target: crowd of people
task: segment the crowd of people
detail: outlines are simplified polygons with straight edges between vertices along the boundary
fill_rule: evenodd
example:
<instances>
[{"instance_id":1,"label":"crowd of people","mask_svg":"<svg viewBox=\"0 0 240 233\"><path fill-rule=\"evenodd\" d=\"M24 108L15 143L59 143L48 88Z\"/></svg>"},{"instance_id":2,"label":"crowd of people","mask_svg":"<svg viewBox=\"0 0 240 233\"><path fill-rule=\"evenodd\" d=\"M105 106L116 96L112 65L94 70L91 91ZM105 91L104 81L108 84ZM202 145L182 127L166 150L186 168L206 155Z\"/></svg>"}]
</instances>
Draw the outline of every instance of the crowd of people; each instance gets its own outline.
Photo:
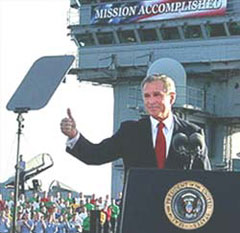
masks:
<instances>
[{"instance_id":1,"label":"crowd of people","mask_svg":"<svg viewBox=\"0 0 240 233\"><path fill-rule=\"evenodd\" d=\"M29 196L22 194L18 198L16 222L16 231L20 233L77 233L79 232L86 233L90 232L90 224L92 224L91 216L95 215L95 224L99 224L98 229L99 227L101 233L116 233L118 219L120 212L120 199L110 199L109 194L104 197L98 197L94 194L90 196L85 196L81 191L76 197L72 197L72 193L68 192L64 199L62 193L58 192L54 195L52 195L46 192L36 192ZM0 193L0 233L10 233L13 225L14 199L14 193L12 192L9 197L5 198ZM98 219L96 220L96 215Z\"/></svg>"}]
</instances>

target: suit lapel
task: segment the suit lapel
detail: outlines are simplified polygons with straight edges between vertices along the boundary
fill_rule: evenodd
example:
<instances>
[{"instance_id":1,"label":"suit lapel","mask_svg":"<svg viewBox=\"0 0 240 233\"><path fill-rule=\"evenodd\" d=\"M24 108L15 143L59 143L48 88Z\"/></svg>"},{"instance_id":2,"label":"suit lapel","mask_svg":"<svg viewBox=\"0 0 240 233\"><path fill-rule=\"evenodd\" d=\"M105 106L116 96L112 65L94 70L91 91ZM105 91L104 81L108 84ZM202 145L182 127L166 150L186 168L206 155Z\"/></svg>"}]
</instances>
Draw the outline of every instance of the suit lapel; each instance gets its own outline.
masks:
<instances>
[{"instance_id":1,"label":"suit lapel","mask_svg":"<svg viewBox=\"0 0 240 233\"><path fill-rule=\"evenodd\" d=\"M180 123L178 119L175 115L173 115L174 119L174 124L173 135L175 135L178 131L179 133L180 127Z\"/></svg>"},{"instance_id":2,"label":"suit lapel","mask_svg":"<svg viewBox=\"0 0 240 233\"><path fill-rule=\"evenodd\" d=\"M151 122L149 117L145 117L147 118L141 119L141 134L140 134L142 146L145 147L143 151L147 151L146 152L143 156L148 156L147 160L148 160L150 164L154 167L157 167L157 162L154 147L153 149L152 135Z\"/></svg>"},{"instance_id":3,"label":"suit lapel","mask_svg":"<svg viewBox=\"0 0 240 233\"><path fill-rule=\"evenodd\" d=\"M180 128L181 130L181 125L178 119L175 115L173 115L174 119L174 127L172 136L169 150L167 159L166 164L166 168L168 168L175 167L175 163L179 163L178 162L176 158L176 153L174 149L172 144L173 138L180 130L181 132Z\"/></svg>"}]
</instances>

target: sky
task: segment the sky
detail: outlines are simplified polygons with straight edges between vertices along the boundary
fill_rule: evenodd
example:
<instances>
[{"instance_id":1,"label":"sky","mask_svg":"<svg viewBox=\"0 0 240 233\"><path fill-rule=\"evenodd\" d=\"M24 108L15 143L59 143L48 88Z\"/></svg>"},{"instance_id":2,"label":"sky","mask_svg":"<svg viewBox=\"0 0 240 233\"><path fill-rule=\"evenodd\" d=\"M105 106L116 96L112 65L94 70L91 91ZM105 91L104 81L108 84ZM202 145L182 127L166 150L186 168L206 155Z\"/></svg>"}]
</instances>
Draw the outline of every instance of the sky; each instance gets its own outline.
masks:
<instances>
[{"instance_id":1,"label":"sky","mask_svg":"<svg viewBox=\"0 0 240 233\"><path fill-rule=\"evenodd\" d=\"M75 75L66 75L66 83L61 83L47 105L43 109L30 111L23 115L24 119L24 123L23 133L20 138L20 153L26 161L39 154L44 153L49 153L53 159L55 165L35 178L42 179L43 189L47 190L52 180L57 180L71 187L75 190L87 194L95 193L102 196L106 194L110 194L111 186L111 164L96 166L92 166L86 165L65 152L66 137L60 131L60 122L62 118L66 117L66 109L70 108L77 123L78 128L85 137L96 143L111 135L113 130L113 91L111 87L94 86L89 83L80 83ZM67 25L70 6L70 0L0 0L0 121L0 182L4 182L10 176L14 174L14 167L16 163L17 147L17 114L7 110L6 105L32 65L36 60L43 56L64 55L76 55L77 47L67 34L69 32Z\"/></svg>"}]
</instances>

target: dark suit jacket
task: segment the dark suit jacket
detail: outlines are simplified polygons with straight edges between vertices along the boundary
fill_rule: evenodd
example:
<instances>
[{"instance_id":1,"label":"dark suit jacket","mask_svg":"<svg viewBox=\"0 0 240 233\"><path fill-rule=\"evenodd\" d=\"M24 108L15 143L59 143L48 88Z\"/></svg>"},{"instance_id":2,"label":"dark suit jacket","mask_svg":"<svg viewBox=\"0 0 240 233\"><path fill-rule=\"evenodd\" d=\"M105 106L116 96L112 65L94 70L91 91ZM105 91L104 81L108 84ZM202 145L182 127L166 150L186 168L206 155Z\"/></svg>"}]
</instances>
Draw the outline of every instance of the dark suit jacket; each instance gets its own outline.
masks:
<instances>
[{"instance_id":1,"label":"dark suit jacket","mask_svg":"<svg viewBox=\"0 0 240 233\"><path fill-rule=\"evenodd\" d=\"M157 164L155 152L153 146L150 117L145 118L137 121L126 121L122 123L118 131L111 137L104 140L98 144L90 143L82 134L73 149L67 148L66 150L75 157L87 164L101 164L116 160L122 157L125 168L125 171L132 167L153 168L157 168ZM175 134L181 132L189 136L193 133L197 132L201 133L201 128L195 125L174 116L174 123L173 138ZM184 165L186 165L186 158L175 152L171 143L165 166L166 169L184 169ZM211 168L207 154L207 150L206 149L204 159L195 158L193 165L193 169L203 169L210 170Z\"/></svg>"}]
</instances>

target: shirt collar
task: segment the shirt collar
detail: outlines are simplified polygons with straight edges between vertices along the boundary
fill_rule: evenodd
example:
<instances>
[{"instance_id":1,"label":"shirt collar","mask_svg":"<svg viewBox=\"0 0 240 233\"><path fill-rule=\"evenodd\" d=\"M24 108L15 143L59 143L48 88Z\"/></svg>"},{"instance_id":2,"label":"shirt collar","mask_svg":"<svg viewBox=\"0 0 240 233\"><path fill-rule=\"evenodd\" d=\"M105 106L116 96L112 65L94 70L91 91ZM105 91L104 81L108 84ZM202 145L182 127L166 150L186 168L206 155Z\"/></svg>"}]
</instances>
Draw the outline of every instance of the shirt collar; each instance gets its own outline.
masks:
<instances>
[{"instance_id":1,"label":"shirt collar","mask_svg":"<svg viewBox=\"0 0 240 233\"><path fill-rule=\"evenodd\" d=\"M173 127L174 117L173 119L173 115L171 112L168 117L169 118L167 118L163 121L162 121L164 124L167 130L169 130ZM153 130L154 129L158 127L159 121L154 118L151 116L150 115L150 119Z\"/></svg>"}]
</instances>

